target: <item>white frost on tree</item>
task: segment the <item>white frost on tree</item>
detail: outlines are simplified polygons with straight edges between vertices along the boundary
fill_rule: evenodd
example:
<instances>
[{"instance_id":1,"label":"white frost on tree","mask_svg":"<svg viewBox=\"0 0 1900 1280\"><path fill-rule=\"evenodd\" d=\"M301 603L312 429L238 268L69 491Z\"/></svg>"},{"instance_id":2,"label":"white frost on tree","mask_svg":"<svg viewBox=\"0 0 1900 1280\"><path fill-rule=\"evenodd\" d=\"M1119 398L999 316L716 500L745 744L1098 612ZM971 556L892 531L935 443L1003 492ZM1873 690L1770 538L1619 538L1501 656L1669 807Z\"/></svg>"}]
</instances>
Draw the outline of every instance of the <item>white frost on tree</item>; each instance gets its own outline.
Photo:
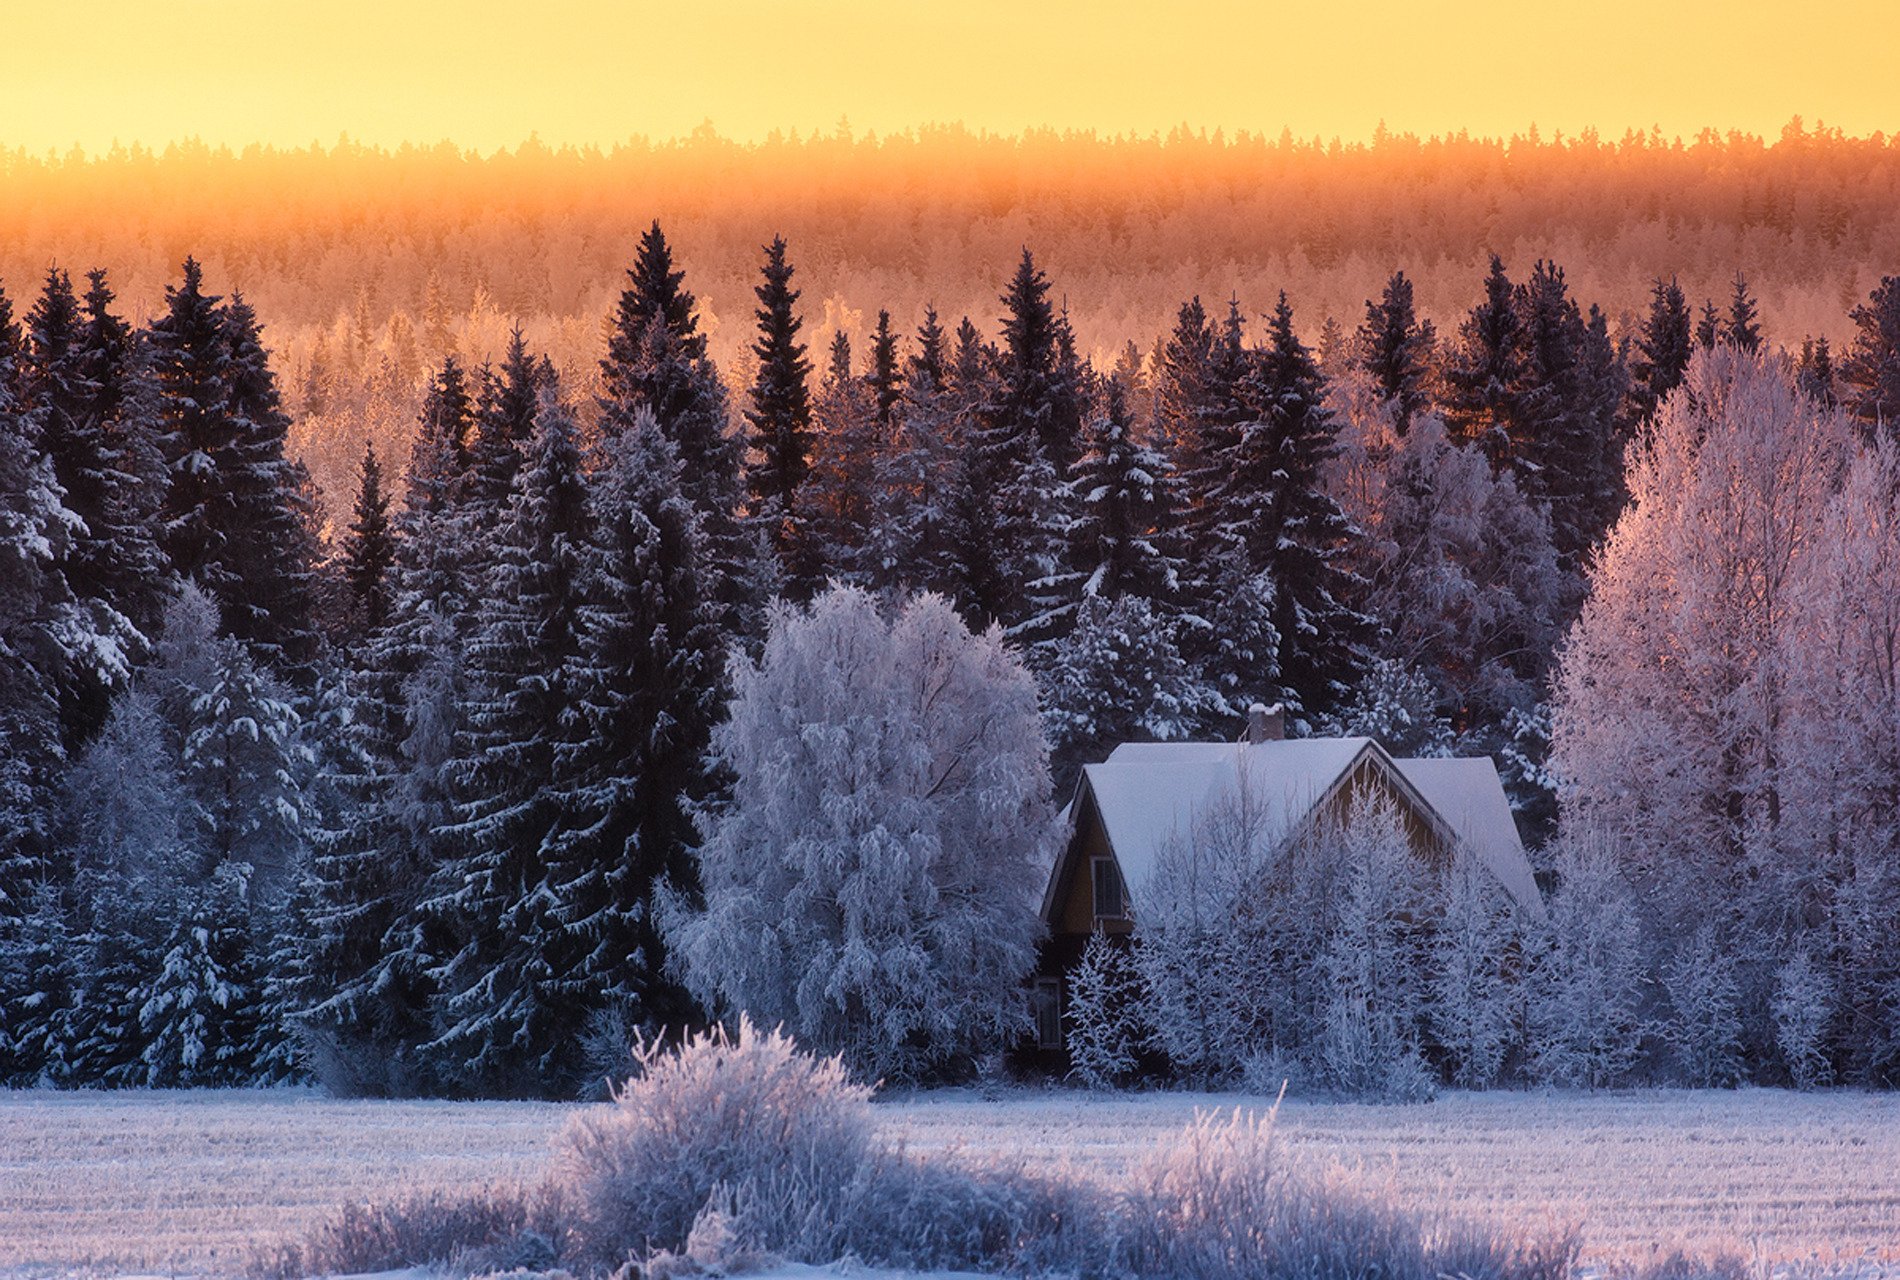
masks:
<instances>
[{"instance_id":1,"label":"white frost on tree","mask_svg":"<svg viewBox=\"0 0 1900 1280\"><path fill-rule=\"evenodd\" d=\"M1019 985L1033 964L1040 863L1053 833L1049 776L1033 681L995 630L973 636L940 596L917 596L887 622L869 594L842 587L822 594L806 612L779 605L760 660L734 657L730 717L716 732L712 754L732 778L731 799L706 816L698 858L705 908L695 912L676 899L667 904L668 929L689 981L703 999L767 1025L780 1024L820 1052L839 1052L866 1078L928 1075L1027 1029L1027 1007Z\"/></svg>"},{"instance_id":2,"label":"white frost on tree","mask_svg":"<svg viewBox=\"0 0 1900 1280\"><path fill-rule=\"evenodd\" d=\"M1646 967L1635 897L1608 842L1597 835L1569 833L1555 859L1559 883L1551 897L1547 922L1531 933L1529 993L1529 1050L1532 1076L1542 1082L1595 1088L1619 1083L1636 1062L1645 1028L1641 1013L1641 989Z\"/></svg>"}]
</instances>

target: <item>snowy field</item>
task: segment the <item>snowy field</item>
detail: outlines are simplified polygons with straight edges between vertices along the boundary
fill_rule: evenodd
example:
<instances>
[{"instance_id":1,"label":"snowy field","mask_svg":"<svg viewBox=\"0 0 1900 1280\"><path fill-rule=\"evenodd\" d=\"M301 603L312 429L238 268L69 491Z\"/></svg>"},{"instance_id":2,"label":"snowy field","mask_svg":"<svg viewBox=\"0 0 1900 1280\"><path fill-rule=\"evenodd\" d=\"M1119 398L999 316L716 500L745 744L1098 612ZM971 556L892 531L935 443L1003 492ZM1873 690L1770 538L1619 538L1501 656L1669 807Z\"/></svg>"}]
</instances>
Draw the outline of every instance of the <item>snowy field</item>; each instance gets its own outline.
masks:
<instances>
[{"instance_id":1,"label":"snowy field","mask_svg":"<svg viewBox=\"0 0 1900 1280\"><path fill-rule=\"evenodd\" d=\"M1654 1249L1733 1253L1754 1264L1884 1262L1877 1270L1900 1273L1900 1095L1801 1095L1759 1090L1733 1093L1513 1094L1453 1095L1427 1106L1404 1108L1287 1102L1279 1131L1296 1152L1341 1165L1412 1204L1516 1224L1582 1221L1588 1262L1644 1262ZM0 1274L37 1275L71 1270L212 1273L241 1269L254 1241L295 1233L342 1201L538 1175L549 1139L575 1107L525 1103L343 1102L287 1091L99 1094L0 1093ZM916 1151L955 1150L1114 1177L1201 1108L1266 1105L1257 1097L1172 1093L1100 1097L1061 1092L1010 1092L995 1100L955 1090L882 1101L882 1119Z\"/></svg>"}]
</instances>

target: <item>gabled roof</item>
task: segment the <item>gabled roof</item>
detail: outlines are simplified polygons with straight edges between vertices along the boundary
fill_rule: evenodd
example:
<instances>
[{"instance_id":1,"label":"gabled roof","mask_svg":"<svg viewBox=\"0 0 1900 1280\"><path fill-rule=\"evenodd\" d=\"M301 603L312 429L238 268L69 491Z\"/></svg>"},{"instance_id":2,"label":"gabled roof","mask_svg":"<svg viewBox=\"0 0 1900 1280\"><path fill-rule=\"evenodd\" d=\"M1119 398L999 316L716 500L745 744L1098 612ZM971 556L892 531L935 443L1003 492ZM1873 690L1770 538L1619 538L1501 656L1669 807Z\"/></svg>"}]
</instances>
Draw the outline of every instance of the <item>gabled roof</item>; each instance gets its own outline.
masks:
<instances>
[{"instance_id":1,"label":"gabled roof","mask_svg":"<svg viewBox=\"0 0 1900 1280\"><path fill-rule=\"evenodd\" d=\"M1393 760L1369 737L1286 739L1259 743L1190 743L1124 744L1103 763L1085 766L1083 785L1095 803L1125 882L1137 894L1152 876L1166 845L1186 834L1195 816L1245 789L1259 813L1261 841L1272 847L1289 838L1362 759L1386 774L1446 836L1470 848L1521 905L1541 916L1542 903L1496 770L1489 759Z\"/></svg>"},{"instance_id":2,"label":"gabled roof","mask_svg":"<svg viewBox=\"0 0 1900 1280\"><path fill-rule=\"evenodd\" d=\"M1542 918L1545 908L1495 764L1489 757L1462 758L1406 758L1393 761L1455 833L1461 845L1486 866L1515 901L1536 918Z\"/></svg>"}]
</instances>

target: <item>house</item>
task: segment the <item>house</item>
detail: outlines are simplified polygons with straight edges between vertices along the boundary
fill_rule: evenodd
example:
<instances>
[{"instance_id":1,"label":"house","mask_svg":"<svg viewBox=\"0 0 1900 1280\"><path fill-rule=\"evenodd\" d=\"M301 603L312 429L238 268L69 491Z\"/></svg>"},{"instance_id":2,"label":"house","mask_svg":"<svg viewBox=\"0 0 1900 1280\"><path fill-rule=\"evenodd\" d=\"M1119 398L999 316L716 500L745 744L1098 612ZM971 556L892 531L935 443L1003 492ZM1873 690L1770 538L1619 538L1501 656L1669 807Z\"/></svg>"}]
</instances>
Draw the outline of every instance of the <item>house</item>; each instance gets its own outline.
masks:
<instances>
[{"instance_id":1,"label":"house","mask_svg":"<svg viewBox=\"0 0 1900 1280\"><path fill-rule=\"evenodd\" d=\"M1541 918L1545 908L1496 768L1490 758L1393 758L1373 739L1361 737L1284 739L1282 713L1276 708L1254 707L1246 737L1241 742L1124 744L1104 762L1085 766L1070 810L1070 837L1050 871L1041 910L1048 932L1035 977L1037 1055L1062 1056L1068 978L1092 932L1127 936L1163 850L1185 836L1194 822L1234 798L1246 796L1250 838L1269 848L1280 847L1327 822L1344 820L1364 788L1376 788L1395 803L1421 857L1433 866L1446 867L1461 847L1477 859L1524 911Z\"/></svg>"}]
</instances>

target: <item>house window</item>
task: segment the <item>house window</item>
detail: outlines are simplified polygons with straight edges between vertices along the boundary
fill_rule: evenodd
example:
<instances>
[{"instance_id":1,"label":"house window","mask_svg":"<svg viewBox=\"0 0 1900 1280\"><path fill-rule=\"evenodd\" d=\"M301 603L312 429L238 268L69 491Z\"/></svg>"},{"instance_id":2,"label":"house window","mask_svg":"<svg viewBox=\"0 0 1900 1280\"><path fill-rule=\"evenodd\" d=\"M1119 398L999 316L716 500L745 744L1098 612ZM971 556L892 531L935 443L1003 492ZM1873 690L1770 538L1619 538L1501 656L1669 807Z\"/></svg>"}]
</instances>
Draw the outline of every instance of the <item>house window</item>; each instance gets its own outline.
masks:
<instances>
[{"instance_id":1,"label":"house window","mask_svg":"<svg viewBox=\"0 0 1900 1280\"><path fill-rule=\"evenodd\" d=\"M1038 978L1032 993L1032 1010L1035 1022L1038 1049L1058 1050L1064 1047L1060 1019L1060 980L1056 978Z\"/></svg>"},{"instance_id":2,"label":"house window","mask_svg":"<svg viewBox=\"0 0 1900 1280\"><path fill-rule=\"evenodd\" d=\"M1091 860L1094 904L1094 915L1097 920L1120 920L1126 918L1126 903L1124 887L1118 866L1112 857L1096 857Z\"/></svg>"}]
</instances>

